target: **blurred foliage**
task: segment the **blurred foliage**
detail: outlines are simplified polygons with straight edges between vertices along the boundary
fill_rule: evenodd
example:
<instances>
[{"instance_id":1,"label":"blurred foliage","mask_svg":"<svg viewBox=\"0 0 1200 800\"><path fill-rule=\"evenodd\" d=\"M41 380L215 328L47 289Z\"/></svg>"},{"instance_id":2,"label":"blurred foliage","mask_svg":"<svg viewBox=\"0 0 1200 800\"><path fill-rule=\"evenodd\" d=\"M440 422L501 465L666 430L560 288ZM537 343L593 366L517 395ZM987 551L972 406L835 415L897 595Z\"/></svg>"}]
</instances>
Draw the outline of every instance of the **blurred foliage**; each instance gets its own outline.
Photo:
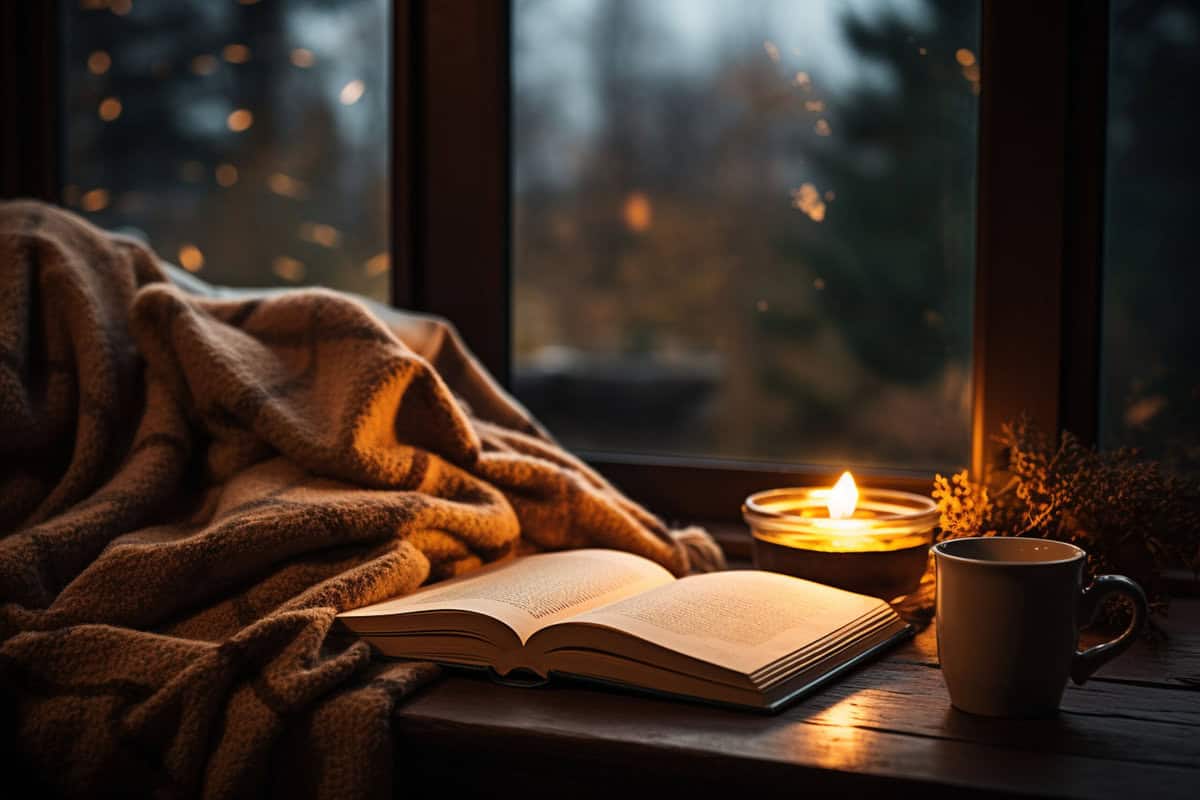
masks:
<instances>
[{"instance_id":1,"label":"blurred foliage","mask_svg":"<svg viewBox=\"0 0 1200 800\"><path fill-rule=\"evenodd\" d=\"M1200 304L1200 272L1196 268L1196 254L1200 247L1200 227L1196 226L1195 188L1200 181L1200 149L1195 144L1200 115L1195 99L1200 93L1200 4L1173 0L1114 0L1112 7L1105 247L1101 441L1102 446L1134 446L1161 460L1165 468L1200 476L1200 341L1193 312Z\"/></svg>"},{"instance_id":2,"label":"blurred foliage","mask_svg":"<svg viewBox=\"0 0 1200 800\"><path fill-rule=\"evenodd\" d=\"M63 3L65 132L63 200L98 224L146 238L162 258L193 270L210 283L232 285L323 284L387 300L389 230L387 4L384 0L276 0L251 4L197 0L145 0L112 6L105 0ZM363 80L363 95L347 105L339 95L344 85ZM233 130L227 119L239 108L251 113L245 130ZM119 103L117 116L106 120L97 111L109 99Z\"/></svg>"},{"instance_id":3,"label":"blurred foliage","mask_svg":"<svg viewBox=\"0 0 1200 800\"><path fill-rule=\"evenodd\" d=\"M885 67L893 79L887 83L862 82L840 99L832 116L834 145L821 155L820 170L837 190L823 236L813 241L795 241L788 253L816 264L827 285L831 310L856 357L881 381L918 385L936 378L949 362L966 363L970 356L974 254L976 101L978 66L971 72L954 58L958 50L971 53L978 35L978 18L953 0L924 3L927 21L917 26L892 7L870 13L847 11L842 23L847 41L864 65Z\"/></svg>"},{"instance_id":4,"label":"blurred foliage","mask_svg":"<svg viewBox=\"0 0 1200 800\"><path fill-rule=\"evenodd\" d=\"M801 38L774 24L788 4L704 2L690 7L722 29L700 63L676 62L689 34L664 4L619 0L569 6L549 0L526 0L515 5L514 149L515 165L514 315L517 389L548 349L631 358L685 365L699 355L717 355L721 370L712 398L667 420L634 417L611 431L590 422L607 398L573 395L571 405L537 396L541 382L521 395L569 445L646 452L915 468L961 463L967 455L968 372L972 309L977 86L955 55L978 47L978 7L944 0L853 8L810 6L807 16L834 15L838 40L826 46L852 51L856 77L834 82ZM579 68L554 61L553 48L565 41L584 58ZM582 131L571 122L572 104L595 104Z\"/></svg>"},{"instance_id":5,"label":"blurred foliage","mask_svg":"<svg viewBox=\"0 0 1200 800\"><path fill-rule=\"evenodd\" d=\"M803 36L772 41L776 21L797 14L787 2L694 0L687 13L718 18L722 32L699 59L686 60L684 6L638 0L518 0L514 8L514 344L517 379L549 352L604 356L618 367L627 362L712 384L664 418L632 413L611 430L595 424L604 394L574 394L546 409L548 421L572 445L675 454L941 469L966 460L974 263L976 96L980 80L978 3L930 0L804 6L804 14L836 14L837 43L856 65L852 78L833 82ZM148 0L114 7L105 0L63 3L66 201L99 224L143 235L169 261L190 254L201 277L225 285L321 283L385 299L388 291L387 3L382 0L283 0L251 4ZM1200 301L1192 189L1200 179L1200 149L1193 146L1200 61L1200 7L1171 0L1113 1L1100 442L1104 446L1137 445L1171 470L1200 475L1200 344L1190 312ZM563 70L545 53L557 47L579 58L578 69ZM362 98L346 106L338 91L354 79L366 82ZM235 108L253 112L253 123L238 133L225 123ZM638 391L656 392L649 376Z\"/></svg>"}]
</instances>

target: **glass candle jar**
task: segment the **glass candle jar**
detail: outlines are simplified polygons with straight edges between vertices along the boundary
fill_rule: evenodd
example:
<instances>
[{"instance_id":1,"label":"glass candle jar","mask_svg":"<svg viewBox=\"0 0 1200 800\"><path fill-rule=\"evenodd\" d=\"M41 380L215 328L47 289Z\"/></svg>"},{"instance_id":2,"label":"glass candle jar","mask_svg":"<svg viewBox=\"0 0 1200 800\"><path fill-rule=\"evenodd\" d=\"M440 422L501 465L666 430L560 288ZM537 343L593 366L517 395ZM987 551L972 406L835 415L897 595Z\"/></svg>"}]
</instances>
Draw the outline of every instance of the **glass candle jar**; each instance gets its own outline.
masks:
<instances>
[{"instance_id":1,"label":"glass candle jar","mask_svg":"<svg viewBox=\"0 0 1200 800\"><path fill-rule=\"evenodd\" d=\"M838 519L830 516L831 489L798 487L769 490L750 495L743 506L743 516L752 531L754 562L757 567L891 600L915 590L926 568L928 552L939 517L934 501L921 495L884 489L862 489L851 514Z\"/></svg>"}]
</instances>

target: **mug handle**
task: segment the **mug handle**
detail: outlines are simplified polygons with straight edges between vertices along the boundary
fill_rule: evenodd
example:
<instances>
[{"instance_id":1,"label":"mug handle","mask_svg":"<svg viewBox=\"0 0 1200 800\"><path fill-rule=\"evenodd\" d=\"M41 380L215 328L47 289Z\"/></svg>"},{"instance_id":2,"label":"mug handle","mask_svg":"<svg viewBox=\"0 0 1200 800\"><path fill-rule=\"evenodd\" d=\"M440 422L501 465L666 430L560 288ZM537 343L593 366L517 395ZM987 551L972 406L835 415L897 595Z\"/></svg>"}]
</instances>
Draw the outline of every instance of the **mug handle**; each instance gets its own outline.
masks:
<instances>
[{"instance_id":1,"label":"mug handle","mask_svg":"<svg viewBox=\"0 0 1200 800\"><path fill-rule=\"evenodd\" d=\"M1076 652L1072 660L1071 677L1076 684L1083 684L1094 672L1130 647L1145 625L1148 613L1147 602L1143 591L1139 585L1127 577L1118 575L1100 575L1082 593L1079 606L1079 625L1085 625L1092 620L1106 598L1114 594L1122 594L1129 598L1133 605L1132 617L1125 631L1113 640Z\"/></svg>"}]
</instances>

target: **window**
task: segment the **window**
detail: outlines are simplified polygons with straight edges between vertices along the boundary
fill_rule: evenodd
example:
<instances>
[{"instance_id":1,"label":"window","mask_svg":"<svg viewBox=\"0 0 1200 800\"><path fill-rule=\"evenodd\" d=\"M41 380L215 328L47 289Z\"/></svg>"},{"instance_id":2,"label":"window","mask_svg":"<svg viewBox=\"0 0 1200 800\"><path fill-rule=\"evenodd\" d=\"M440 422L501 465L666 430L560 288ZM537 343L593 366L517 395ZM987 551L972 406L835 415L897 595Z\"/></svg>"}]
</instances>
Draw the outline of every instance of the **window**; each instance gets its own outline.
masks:
<instances>
[{"instance_id":1,"label":"window","mask_svg":"<svg viewBox=\"0 0 1200 800\"><path fill-rule=\"evenodd\" d=\"M1112 7L1105 267L1104 275L1101 440L1105 446L1134 445L1182 470L1200 474L1200 446L1195 435L1200 428L1200 340L1194 324L1195 311L1200 305L1200 275L1195 266L1200 244L1192 198L1200 181L1200 159L1195 140L1197 115L1194 99L1200 92L1200 12L1194 4L1117 0Z\"/></svg>"},{"instance_id":2,"label":"window","mask_svg":"<svg viewBox=\"0 0 1200 800\"><path fill-rule=\"evenodd\" d=\"M519 397L569 445L595 451L827 464L942 469L967 461L969 449L977 121L979 84L979 4L868 2L520 0L513 7L512 103L513 201L513 385Z\"/></svg>"},{"instance_id":3,"label":"window","mask_svg":"<svg viewBox=\"0 0 1200 800\"><path fill-rule=\"evenodd\" d=\"M1196 54L1200 23L1190 5L1161 0L953 2L949 0L345 0L67 0L0 4L0 88L5 109L22 109L0 131L0 189L66 202L102 225L140 232L163 254L217 284L327 283L449 317L491 371L623 489L673 519L732 519L751 490L831 479L837 465L873 465L872 483L926 490L931 470L983 465L998 424L1025 410L1045 429L1066 428L1106 446L1134 444L1193 472L1197 463L1195 277L1189 266Z\"/></svg>"},{"instance_id":4,"label":"window","mask_svg":"<svg viewBox=\"0 0 1200 800\"><path fill-rule=\"evenodd\" d=\"M324 284L386 300L388 296L389 137L388 4L386 0L229 2L198 0L86 0L62 3L64 126L63 201L100 225L133 233L149 241L160 255L214 283L229 285Z\"/></svg>"}]
</instances>

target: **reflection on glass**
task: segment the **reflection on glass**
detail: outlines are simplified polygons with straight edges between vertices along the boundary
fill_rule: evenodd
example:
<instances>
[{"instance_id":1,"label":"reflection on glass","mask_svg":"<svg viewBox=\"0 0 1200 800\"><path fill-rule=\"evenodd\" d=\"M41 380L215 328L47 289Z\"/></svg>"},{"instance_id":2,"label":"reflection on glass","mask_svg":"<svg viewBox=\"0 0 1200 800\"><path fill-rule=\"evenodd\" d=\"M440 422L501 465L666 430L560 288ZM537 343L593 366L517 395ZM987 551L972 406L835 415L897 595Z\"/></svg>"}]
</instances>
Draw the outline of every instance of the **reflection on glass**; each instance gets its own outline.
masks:
<instances>
[{"instance_id":1,"label":"reflection on glass","mask_svg":"<svg viewBox=\"0 0 1200 800\"><path fill-rule=\"evenodd\" d=\"M234 285L323 284L386 299L388 269L388 1L384 0L274 0L254 3L199 0L139 0L133 3L63 2L66 137L64 201L100 225L133 233L149 241L161 256L213 283Z\"/></svg>"},{"instance_id":2,"label":"reflection on glass","mask_svg":"<svg viewBox=\"0 0 1200 800\"><path fill-rule=\"evenodd\" d=\"M517 393L565 443L576 447L637 453L927 468L961 464L967 459L972 294L979 22L979 3L911 0L800 2L777 0L517 0L513 22L514 380Z\"/></svg>"},{"instance_id":3,"label":"reflection on glass","mask_svg":"<svg viewBox=\"0 0 1200 800\"><path fill-rule=\"evenodd\" d=\"M1200 95L1200 9L1193 4L1151 0L1113 0L1111 22L1110 73L1101 397L1101 443L1106 446L1134 445L1180 471L1200 474L1200 337L1195 321L1200 302L1200 277L1195 264L1200 241L1193 198L1200 183L1200 154L1194 137L1199 118L1195 98Z\"/></svg>"}]
</instances>

